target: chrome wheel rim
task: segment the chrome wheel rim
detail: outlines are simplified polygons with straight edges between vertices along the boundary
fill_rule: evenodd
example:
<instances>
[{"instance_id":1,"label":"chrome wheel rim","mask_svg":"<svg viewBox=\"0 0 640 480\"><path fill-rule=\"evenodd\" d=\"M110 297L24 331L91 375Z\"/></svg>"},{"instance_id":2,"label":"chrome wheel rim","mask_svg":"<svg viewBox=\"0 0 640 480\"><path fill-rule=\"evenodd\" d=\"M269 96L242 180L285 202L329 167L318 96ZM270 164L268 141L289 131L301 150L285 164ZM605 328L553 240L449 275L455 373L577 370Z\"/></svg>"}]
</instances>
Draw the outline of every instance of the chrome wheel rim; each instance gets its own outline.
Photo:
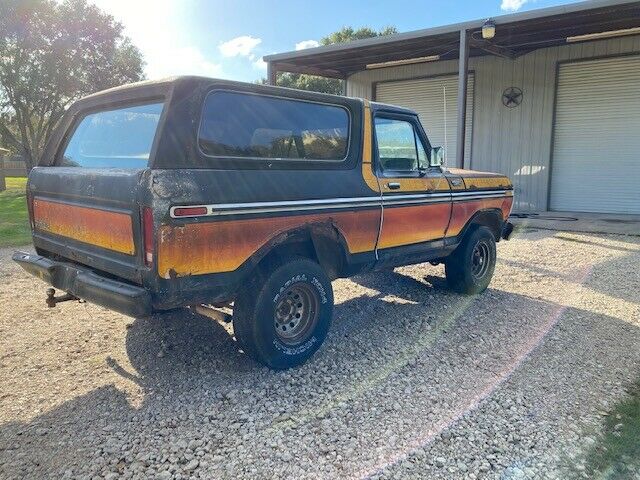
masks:
<instances>
[{"instance_id":1,"label":"chrome wheel rim","mask_svg":"<svg viewBox=\"0 0 640 480\"><path fill-rule=\"evenodd\" d=\"M479 279L485 276L489 268L491 255L489 245L484 242L478 242L474 247L472 254L472 259L471 272L474 278Z\"/></svg>"},{"instance_id":2,"label":"chrome wheel rim","mask_svg":"<svg viewBox=\"0 0 640 480\"><path fill-rule=\"evenodd\" d=\"M274 325L277 337L284 343L291 345L300 343L306 339L317 323L319 308L318 298L314 290L309 286L303 283L298 283L288 288L282 295L275 308L274 317Z\"/></svg>"}]
</instances>

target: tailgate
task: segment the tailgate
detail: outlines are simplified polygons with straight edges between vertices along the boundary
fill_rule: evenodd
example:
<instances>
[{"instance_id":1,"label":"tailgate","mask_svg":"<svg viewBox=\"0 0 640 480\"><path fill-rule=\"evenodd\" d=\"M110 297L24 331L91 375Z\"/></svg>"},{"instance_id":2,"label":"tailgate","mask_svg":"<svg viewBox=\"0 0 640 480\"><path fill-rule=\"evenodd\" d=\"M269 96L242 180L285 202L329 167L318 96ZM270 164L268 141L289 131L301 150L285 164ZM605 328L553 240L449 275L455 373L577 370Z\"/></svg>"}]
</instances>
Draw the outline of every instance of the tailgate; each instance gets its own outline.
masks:
<instances>
[{"instance_id":1,"label":"tailgate","mask_svg":"<svg viewBox=\"0 0 640 480\"><path fill-rule=\"evenodd\" d=\"M31 206L34 244L40 254L53 254L132 281L141 282L140 268L143 264L141 238L139 195L139 183L143 170L88 169L69 167L39 167L33 169L29 177L28 189Z\"/></svg>"},{"instance_id":2,"label":"tailgate","mask_svg":"<svg viewBox=\"0 0 640 480\"><path fill-rule=\"evenodd\" d=\"M117 89L88 97L75 103L64 116L47 146L38 167L30 171L27 189L33 233L33 241L39 255L57 261L70 260L107 274L141 284L146 271L142 242L141 209L143 192L140 187L152 158L159 124L164 110L166 85L154 84Z\"/></svg>"}]
</instances>

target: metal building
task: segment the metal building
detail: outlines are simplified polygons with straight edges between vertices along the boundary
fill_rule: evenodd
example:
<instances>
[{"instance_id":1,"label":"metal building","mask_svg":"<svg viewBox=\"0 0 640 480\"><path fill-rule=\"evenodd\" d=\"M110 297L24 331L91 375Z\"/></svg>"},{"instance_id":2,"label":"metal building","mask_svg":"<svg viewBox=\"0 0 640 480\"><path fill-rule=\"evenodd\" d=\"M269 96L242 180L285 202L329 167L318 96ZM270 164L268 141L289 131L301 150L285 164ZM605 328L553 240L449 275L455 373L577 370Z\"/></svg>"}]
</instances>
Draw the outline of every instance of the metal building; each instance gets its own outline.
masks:
<instances>
[{"instance_id":1,"label":"metal building","mask_svg":"<svg viewBox=\"0 0 640 480\"><path fill-rule=\"evenodd\" d=\"M640 214L640 1L596 0L359 41L267 56L270 80L279 71L299 72L345 79L346 94L409 107L418 112L433 145L445 146L448 165L509 174L516 188L516 211L566 211Z\"/></svg>"}]
</instances>

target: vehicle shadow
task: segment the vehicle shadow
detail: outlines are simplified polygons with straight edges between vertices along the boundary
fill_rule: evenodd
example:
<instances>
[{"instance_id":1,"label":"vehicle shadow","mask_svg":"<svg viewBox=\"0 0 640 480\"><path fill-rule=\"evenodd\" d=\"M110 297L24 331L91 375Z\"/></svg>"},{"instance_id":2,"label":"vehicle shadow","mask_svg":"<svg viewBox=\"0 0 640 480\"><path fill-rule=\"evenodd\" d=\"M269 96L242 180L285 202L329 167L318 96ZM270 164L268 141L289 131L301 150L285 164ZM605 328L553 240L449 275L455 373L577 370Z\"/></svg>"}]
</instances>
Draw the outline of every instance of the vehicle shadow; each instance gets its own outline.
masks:
<instances>
[{"instance_id":1,"label":"vehicle shadow","mask_svg":"<svg viewBox=\"0 0 640 480\"><path fill-rule=\"evenodd\" d=\"M478 404L519 369L531 351L540 346L559 319L564 327L546 340L552 352L532 368L541 375L514 380L521 391L554 391L560 381L576 402L583 402L601 386L624 377L620 371L602 372L598 366L615 360L640 365L640 330L623 320L498 290L467 298L442 289L442 278L424 281L395 271L355 277L349 297L337 299L335 322L324 347L304 367L277 373L255 364L239 350L228 327L190 311L180 310L135 321L126 333L126 350L133 371L109 358L110 368L143 389L143 405L133 406L124 392L110 385L71 399L28 422L11 422L0 426L0 468L3 478L75 476L79 473L102 476L110 472L153 476L157 465L165 462L176 472L188 475L187 465L194 452L186 445L194 439L204 447L200 476L232 478L252 470L255 477L290 476L361 476L362 465L374 471L382 458L391 459L428 440ZM569 407L561 403L543 406L530 392L530 422L555 420ZM286 442L288 454L305 459L309 452L335 451L337 455L320 454L323 471L314 460L293 465L273 452L272 442ZM323 420L332 421L333 436L321 435ZM241 447L245 455L231 463L225 460ZM573 346L580 334L580 346L591 345L591 351L576 351ZM491 438L481 448L491 449Z\"/></svg>"}]
</instances>

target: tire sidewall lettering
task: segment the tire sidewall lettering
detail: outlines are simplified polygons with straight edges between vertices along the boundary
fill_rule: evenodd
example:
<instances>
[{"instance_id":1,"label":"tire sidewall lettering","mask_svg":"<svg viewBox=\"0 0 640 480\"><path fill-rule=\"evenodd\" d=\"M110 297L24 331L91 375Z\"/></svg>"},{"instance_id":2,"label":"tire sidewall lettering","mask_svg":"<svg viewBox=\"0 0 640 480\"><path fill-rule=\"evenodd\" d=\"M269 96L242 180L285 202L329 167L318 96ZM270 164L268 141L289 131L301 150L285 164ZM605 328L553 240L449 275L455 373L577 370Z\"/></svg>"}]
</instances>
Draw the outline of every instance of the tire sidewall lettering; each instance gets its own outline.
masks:
<instances>
[{"instance_id":1,"label":"tire sidewall lettering","mask_svg":"<svg viewBox=\"0 0 640 480\"><path fill-rule=\"evenodd\" d=\"M284 354L289 356L302 354L311 348L318 341L317 337L314 335L300 345L293 347L285 345L276 338L274 338L272 343L277 350Z\"/></svg>"},{"instance_id":2,"label":"tire sidewall lettering","mask_svg":"<svg viewBox=\"0 0 640 480\"><path fill-rule=\"evenodd\" d=\"M305 283L313 286L319 297L320 301L320 315L323 314L322 309L329 301L327 292L321 281L314 275L309 277L304 273L300 273L292 276L283 283L272 298L272 303L275 307L288 288L297 283ZM314 347L320 341L315 332L306 340L302 344L294 346L287 345L278 339L274 331L273 333L272 342L273 347L282 354L288 356L295 356L303 354Z\"/></svg>"}]
</instances>

